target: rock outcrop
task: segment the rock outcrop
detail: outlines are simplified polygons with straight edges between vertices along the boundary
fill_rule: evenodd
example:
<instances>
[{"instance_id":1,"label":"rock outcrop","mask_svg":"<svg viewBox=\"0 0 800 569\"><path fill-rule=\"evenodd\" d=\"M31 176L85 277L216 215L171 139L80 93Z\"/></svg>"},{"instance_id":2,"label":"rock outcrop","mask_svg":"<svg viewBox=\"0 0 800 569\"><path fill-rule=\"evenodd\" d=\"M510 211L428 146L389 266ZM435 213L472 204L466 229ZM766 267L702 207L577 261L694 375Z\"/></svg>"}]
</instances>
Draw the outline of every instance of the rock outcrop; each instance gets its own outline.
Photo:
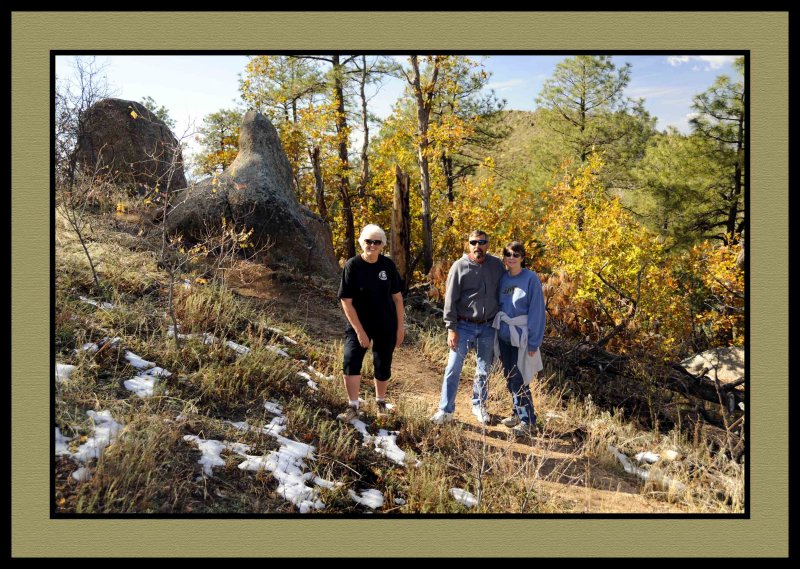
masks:
<instances>
[{"instance_id":1,"label":"rock outcrop","mask_svg":"<svg viewBox=\"0 0 800 569\"><path fill-rule=\"evenodd\" d=\"M82 126L77 143L77 161L84 171L93 172L99 168L113 176L116 184L130 187L142 195L157 186L163 191L170 192L187 186L179 142L166 124L139 103L115 98L101 100L85 111L81 118Z\"/></svg>"},{"instance_id":2,"label":"rock outcrop","mask_svg":"<svg viewBox=\"0 0 800 569\"><path fill-rule=\"evenodd\" d=\"M192 240L200 240L211 229L219 227L223 218L241 228L253 229L252 239L257 247L267 247L269 260L299 267L306 271L315 271L326 276L334 276L338 270L329 229L321 218L299 203L293 188L291 168L275 128L264 115L251 110L243 118L239 143L239 152L233 163L217 177L207 179L174 195L174 208L169 214L166 221L168 232L179 233Z\"/></svg>"}]
</instances>

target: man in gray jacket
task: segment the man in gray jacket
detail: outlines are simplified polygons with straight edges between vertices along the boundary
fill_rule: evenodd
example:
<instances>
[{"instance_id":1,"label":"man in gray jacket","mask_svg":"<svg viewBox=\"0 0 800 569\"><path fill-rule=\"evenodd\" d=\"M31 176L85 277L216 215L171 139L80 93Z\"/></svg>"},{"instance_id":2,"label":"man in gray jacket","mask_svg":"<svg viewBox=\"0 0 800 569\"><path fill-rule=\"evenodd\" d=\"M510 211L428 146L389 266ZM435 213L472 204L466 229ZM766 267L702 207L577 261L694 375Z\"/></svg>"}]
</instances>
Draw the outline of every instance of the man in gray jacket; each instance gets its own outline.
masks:
<instances>
[{"instance_id":1,"label":"man in gray jacket","mask_svg":"<svg viewBox=\"0 0 800 569\"><path fill-rule=\"evenodd\" d=\"M444 319L448 333L449 358L443 381L439 409L431 418L432 423L441 424L452 420L455 407L455 399L464 360L470 348L475 348L477 357L476 375L473 385L472 411L480 423L490 424L490 416L486 409L486 401L488 396L487 379L493 360L495 330L492 326L492 321L498 310L498 284L505 270L501 259L487 254L489 238L484 231L476 230L469 235L466 253L451 266L446 285Z\"/></svg>"}]
</instances>

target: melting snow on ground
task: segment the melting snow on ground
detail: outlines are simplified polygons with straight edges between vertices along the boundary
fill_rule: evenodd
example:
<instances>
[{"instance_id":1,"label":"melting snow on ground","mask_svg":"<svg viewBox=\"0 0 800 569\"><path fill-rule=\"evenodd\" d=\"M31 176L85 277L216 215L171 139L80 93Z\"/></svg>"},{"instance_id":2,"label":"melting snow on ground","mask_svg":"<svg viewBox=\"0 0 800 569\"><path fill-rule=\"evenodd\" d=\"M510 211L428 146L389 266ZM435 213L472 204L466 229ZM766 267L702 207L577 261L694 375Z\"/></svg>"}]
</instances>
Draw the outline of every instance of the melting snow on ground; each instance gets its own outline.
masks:
<instances>
[{"instance_id":1,"label":"melting snow on ground","mask_svg":"<svg viewBox=\"0 0 800 569\"><path fill-rule=\"evenodd\" d=\"M60 429L56 427L56 439L55 452L57 456L68 456L77 462L86 464L89 460L99 458L105 448L111 444L123 426L114 420L109 411L97 412L90 410L86 413L94 422L93 434L73 453L69 449L68 442L73 440L62 435ZM72 477L79 481L86 481L91 477L91 473L85 468L81 468L72 473Z\"/></svg>"},{"instance_id":2,"label":"melting snow on ground","mask_svg":"<svg viewBox=\"0 0 800 569\"><path fill-rule=\"evenodd\" d=\"M368 507L374 510L382 507L384 502L384 498L381 492L375 489L370 489L362 491L359 496L354 490L349 490L349 493L352 499L357 503Z\"/></svg>"},{"instance_id":3,"label":"melting snow on ground","mask_svg":"<svg viewBox=\"0 0 800 569\"><path fill-rule=\"evenodd\" d=\"M106 302L98 303L97 301L87 298L83 296L80 296L79 299L84 302L103 309L113 309L114 305L110 303Z\"/></svg>"},{"instance_id":4,"label":"melting snow on ground","mask_svg":"<svg viewBox=\"0 0 800 569\"><path fill-rule=\"evenodd\" d=\"M456 488L452 488L448 491L454 498L458 502L467 507L471 508L477 506L478 502L477 498L469 492L462 489Z\"/></svg>"},{"instance_id":5,"label":"melting snow on ground","mask_svg":"<svg viewBox=\"0 0 800 569\"><path fill-rule=\"evenodd\" d=\"M613 446L609 444L608 449L618 460L621 464L626 472L633 474L645 481L649 480L660 486L665 490L681 493L686 489L685 485L677 481L671 479L663 475L659 472L654 472L635 466L628 457ZM639 453L643 455L652 453Z\"/></svg>"},{"instance_id":6,"label":"melting snow on ground","mask_svg":"<svg viewBox=\"0 0 800 569\"><path fill-rule=\"evenodd\" d=\"M183 439L195 443L202 452L200 463L206 476L212 476L213 466L223 466L225 461L220 456L223 451L231 451L245 458L237 467L242 470L255 471L269 470L279 483L277 493L285 499L293 503L301 513L324 509L325 505L318 497L318 491L306 483L312 483L317 486L329 489L341 484L320 478L308 471L306 460L313 461L315 448L310 445L289 439L279 434L285 429L286 419L281 405L269 400L264 406L266 410L274 415L269 425L259 429L244 422L224 421L241 431L250 431L257 430L274 438L281 447L276 451L271 451L264 456L250 455L250 447L243 444L201 439L193 435L187 435Z\"/></svg>"},{"instance_id":7,"label":"melting snow on ground","mask_svg":"<svg viewBox=\"0 0 800 569\"><path fill-rule=\"evenodd\" d=\"M308 373L304 372L297 372L297 375L306 380L308 387L316 391L319 389L317 384L311 377Z\"/></svg>"},{"instance_id":8,"label":"melting snow on ground","mask_svg":"<svg viewBox=\"0 0 800 569\"><path fill-rule=\"evenodd\" d=\"M72 365L66 364L62 364L56 363L55 377L57 381L62 382L67 381L76 368L77 367Z\"/></svg>"},{"instance_id":9,"label":"melting snow on ground","mask_svg":"<svg viewBox=\"0 0 800 569\"><path fill-rule=\"evenodd\" d=\"M399 435L399 431L388 431L384 429L380 429L378 435L372 435L368 432L366 424L361 419L354 419L349 422L362 434L364 446L373 446L376 453L384 456L399 465L403 466L407 466L406 461L407 455L396 443L397 436ZM422 464L418 459L414 465L418 467Z\"/></svg>"}]
</instances>

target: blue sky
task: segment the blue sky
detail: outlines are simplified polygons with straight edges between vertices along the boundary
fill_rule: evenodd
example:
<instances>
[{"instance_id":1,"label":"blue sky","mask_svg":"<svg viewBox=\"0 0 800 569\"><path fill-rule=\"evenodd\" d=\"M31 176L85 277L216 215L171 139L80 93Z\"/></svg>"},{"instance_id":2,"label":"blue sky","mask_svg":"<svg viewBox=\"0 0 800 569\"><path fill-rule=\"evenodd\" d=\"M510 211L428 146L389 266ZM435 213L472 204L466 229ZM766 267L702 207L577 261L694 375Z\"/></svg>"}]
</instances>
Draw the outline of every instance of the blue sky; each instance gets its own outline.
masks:
<instances>
[{"instance_id":1,"label":"blue sky","mask_svg":"<svg viewBox=\"0 0 800 569\"><path fill-rule=\"evenodd\" d=\"M178 136L191 130L192 121L199 127L204 116L215 111L236 106L239 101L238 80L248 60L246 56L182 56L98 56L96 62L104 67L103 71L116 97L139 101L146 96L152 97L158 104L166 107L177 123L176 132ZM627 62L632 65L630 82L625 92L629 97L645 99L645 108L656 118L659 130L673 125L683 132L688 132L692 98L709 87L720 74L735 76L732 56L669 56L665 55L635 56L613 56L614 65L620 66ZM482 58L486 69L491 75L489 87L494 89L498 97L507 100L507 109L532 110L544 82L564 56L490 56ZM398 79L386 82L370 101L371 111L380 117L386 117L405 86ZM59 78L72 76L72 57L58 56L56 60L56 73Z\"/></svg>"}]
</instances>

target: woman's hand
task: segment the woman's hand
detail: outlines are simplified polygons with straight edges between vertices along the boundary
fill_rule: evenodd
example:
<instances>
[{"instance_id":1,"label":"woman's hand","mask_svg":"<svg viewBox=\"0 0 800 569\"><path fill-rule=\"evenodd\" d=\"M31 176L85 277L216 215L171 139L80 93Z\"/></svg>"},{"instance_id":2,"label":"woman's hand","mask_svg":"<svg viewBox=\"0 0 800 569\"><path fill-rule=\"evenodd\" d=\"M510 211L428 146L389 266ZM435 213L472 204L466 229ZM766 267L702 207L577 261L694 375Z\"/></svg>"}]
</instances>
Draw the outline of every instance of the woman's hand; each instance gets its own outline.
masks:
<instances>
[{"instance_id":1,"label":"woman's hand","mask_svg":"<svg viewBox=\"0 0 800 569\"><path fill-rule=\"evenodd\" d=\"M535 356L538 351L538 349L536 350L530 350L528 351L528 355L531 357Z\"/></svg>"}]
</instances>

